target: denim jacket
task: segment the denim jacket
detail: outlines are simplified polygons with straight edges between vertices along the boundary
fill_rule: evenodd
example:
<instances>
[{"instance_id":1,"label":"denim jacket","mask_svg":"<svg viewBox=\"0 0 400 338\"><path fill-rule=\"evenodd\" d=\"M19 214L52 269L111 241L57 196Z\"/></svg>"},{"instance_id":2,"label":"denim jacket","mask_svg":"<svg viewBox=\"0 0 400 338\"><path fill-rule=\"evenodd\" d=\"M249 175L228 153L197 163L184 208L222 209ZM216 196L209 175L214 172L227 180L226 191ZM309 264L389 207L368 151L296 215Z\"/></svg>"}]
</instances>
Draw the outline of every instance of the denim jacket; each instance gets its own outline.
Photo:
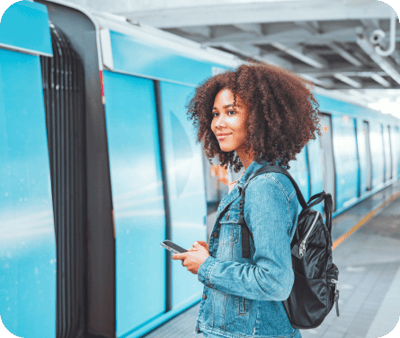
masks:
<instances>
[{"instance_id":1,"label":"denim jacket","mask_svg":"<svg viewBox=\"0 0 400 338\"><path fill-rule=\"evenodd\" d=\"M238 185L242 188L251 174L268 162L264 161L260 164L253 160L234 188L222 200L217 210L216 221L210 237L209 250L210 256L198 269L198 280L205 285L197 319L195 333L205 332L210 335L234 338L253 337L262 338L277 337L301 337L298 329L294 329L290 323L281 301L287 299L290 294L294 281L290 246L297 224L299 204L295 190L290 180L281 173L268 173L257 176L247 185L244 209L244 218L252 234L250 238L250 258L242 258L242 245L241 226L237 224L239 217L239 205L241 198Z\"/></svg>"}]
</instances>

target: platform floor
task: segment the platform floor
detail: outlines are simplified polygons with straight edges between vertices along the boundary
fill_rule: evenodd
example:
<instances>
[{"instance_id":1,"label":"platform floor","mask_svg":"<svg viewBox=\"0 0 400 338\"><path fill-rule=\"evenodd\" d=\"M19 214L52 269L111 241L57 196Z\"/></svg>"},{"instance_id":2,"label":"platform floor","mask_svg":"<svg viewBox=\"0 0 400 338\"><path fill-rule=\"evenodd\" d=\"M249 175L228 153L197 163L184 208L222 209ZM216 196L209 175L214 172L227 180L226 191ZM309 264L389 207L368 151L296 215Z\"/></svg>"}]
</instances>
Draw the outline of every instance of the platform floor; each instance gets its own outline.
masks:
<instances>
[{"instance_id":1,"label":"platform floor","mask_svg":"<svg viewBox=\"0 0 400 338\"><path fill-rule=\"evenodd\" d=\"M315 329L309 330L301 330L302 338L375 338L380 337L390 332L398 322L400 313L400 196L387 203L388 199L400 190L400 182L397 182L365 200L334 219L332 236L334 241L346 233L362 220L367 214L383 205L377 212L356 231L336 247L333 253L334 261L339 269L339 283L340 297L339 301L340 317L337 318L335 308L329 314L322 325ZM199 303L143 337L150 338L175 338L198 337L193 333L199 308Z\"/></svg>"}]
</instances>

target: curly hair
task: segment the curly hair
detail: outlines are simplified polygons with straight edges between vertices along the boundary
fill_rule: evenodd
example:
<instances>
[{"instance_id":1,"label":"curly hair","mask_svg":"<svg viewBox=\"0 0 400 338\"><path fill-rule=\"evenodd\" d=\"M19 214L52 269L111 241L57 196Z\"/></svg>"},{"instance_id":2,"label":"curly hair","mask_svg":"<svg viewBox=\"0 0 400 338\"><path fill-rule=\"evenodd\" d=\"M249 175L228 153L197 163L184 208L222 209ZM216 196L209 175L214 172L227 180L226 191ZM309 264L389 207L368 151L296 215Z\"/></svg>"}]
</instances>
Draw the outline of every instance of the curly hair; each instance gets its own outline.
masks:
<instances>
[{"instance_id":1,"label":"curly hair","mask_svg":"<svg viewBox=\"0 0 400 338\"><path fill-rule=\"evenodd\" d=\"M248 108L249 116L247 123L248 136L245 145L247 154L250 149L254 150L253 160L260 164L263 159L273 164L277 161L283 166L290 168L288 162L296 159L296 155L300 152L310 139L316 139L315 132L321 135L319 122L322 115L318 109L319 105L311 92L312 84L293 73L282 68L264 64L249 63L243 64L234 71L230 70L210 78L196 88L194 96L187 105L187 110L188 119L193 119L193 124L198 131L197 136L198 143L204 140L203 148L210 164L213 164L211 159L217 155L221 166L230 167L237 173L243 166L238 156L234 159L235 151L227 152L222 151L215 135L210 128L213 118L212 111L216 94L223 89L230 89L234 95L236 105L236 94L241 98Z\"/></svg>"}]
</instances>

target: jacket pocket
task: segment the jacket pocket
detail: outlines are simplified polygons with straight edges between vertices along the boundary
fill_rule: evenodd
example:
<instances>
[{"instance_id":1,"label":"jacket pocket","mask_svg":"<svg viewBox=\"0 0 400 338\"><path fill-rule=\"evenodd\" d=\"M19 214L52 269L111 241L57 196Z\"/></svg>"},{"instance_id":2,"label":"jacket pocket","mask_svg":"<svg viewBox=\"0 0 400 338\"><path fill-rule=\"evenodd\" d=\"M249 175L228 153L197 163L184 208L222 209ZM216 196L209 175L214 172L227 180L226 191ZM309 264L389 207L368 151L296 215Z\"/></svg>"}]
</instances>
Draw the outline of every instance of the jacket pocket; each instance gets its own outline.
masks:
<instances>
[{"instance_id":1,"label":"jacket pocket","mask_svg":"<svg viewBox=\"0 0 400 338\"><path fill-rule=\"evenodd\" d=\"M241 226L237 224L239 217L239 209L229 209L225 215L221 218L220 223L221 228L219 242L222 245L229 245L236 244L239 240L239 235L241 230Z\"/></svg>"}]
</instances>

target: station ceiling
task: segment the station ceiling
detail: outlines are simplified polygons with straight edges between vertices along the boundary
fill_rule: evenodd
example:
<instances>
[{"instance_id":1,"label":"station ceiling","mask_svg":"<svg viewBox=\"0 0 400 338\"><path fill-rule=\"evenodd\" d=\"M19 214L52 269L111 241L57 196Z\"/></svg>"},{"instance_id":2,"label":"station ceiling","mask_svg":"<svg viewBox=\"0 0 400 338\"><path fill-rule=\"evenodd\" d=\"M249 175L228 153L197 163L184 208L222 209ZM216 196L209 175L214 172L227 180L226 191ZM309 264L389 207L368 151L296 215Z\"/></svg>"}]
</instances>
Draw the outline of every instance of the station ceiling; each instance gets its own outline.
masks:
<instances>
[{"instance_id":1,"label":"station ceiling","mask_svg":"<svg viewBox=\"0 0 400 338\"><path fill-rule=\"evenodd\" d=\"M250 59L280 66L293 71L323 88L352 95L366 104L378 104L374 108L380 107L378 102L397 103L400 117L400 24L395 12L390 6L385 3L375 0L221 0L144 0L140 1L122 0L70 0L70 2L98 11L121 15L134 24L144 23L200 43L235 55L244 60Z\"/></svg>"}]
</instances>

